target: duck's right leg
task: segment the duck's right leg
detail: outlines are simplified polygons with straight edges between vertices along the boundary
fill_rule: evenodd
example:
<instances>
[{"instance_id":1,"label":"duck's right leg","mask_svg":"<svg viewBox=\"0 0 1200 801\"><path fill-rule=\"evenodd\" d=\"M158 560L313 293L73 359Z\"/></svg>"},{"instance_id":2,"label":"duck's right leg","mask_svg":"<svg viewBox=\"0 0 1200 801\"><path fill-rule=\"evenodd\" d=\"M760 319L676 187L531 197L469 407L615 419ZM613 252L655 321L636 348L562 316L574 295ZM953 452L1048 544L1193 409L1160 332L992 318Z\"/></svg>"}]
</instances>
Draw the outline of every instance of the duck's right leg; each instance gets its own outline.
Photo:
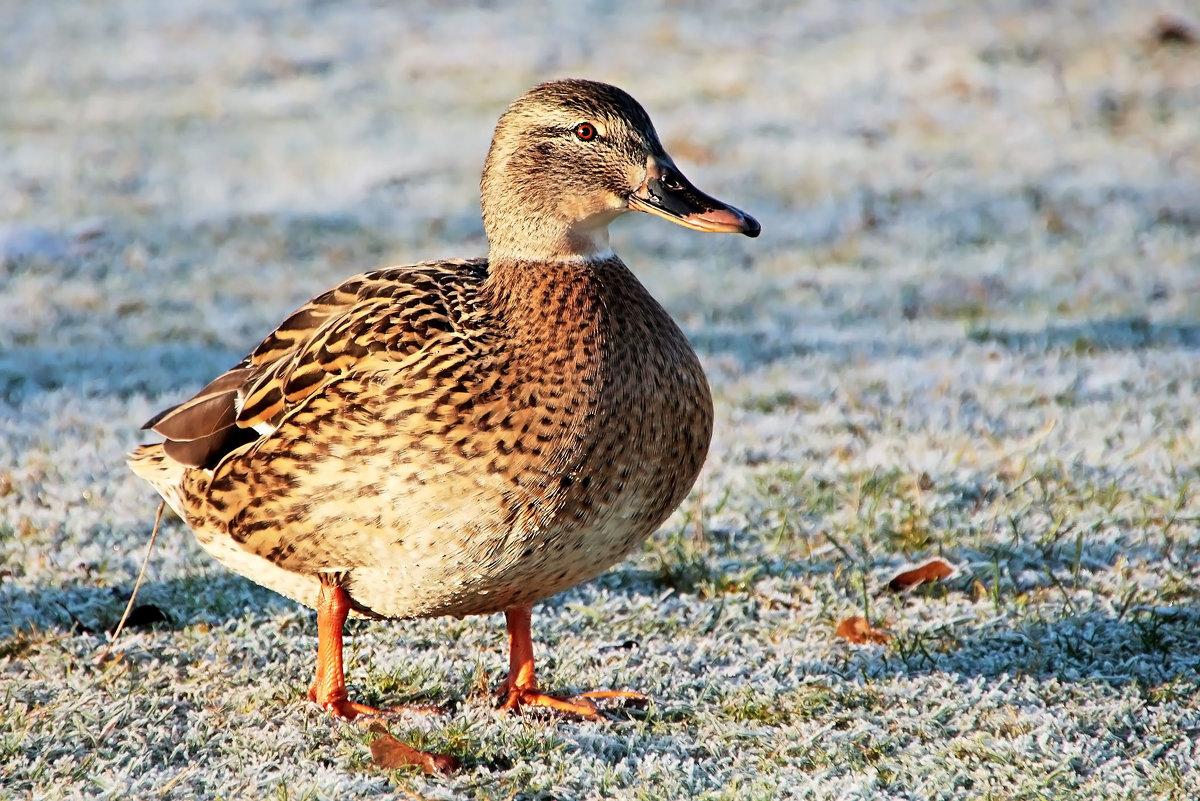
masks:
<instances>
[{"instance_id":1,"label":"duck's right leg","mask_svg":"<svg viewBox=\"0 0 1200 801\"><path fill-rule=\"evenodd\" d=\"M308 693L309 700L317 704L335 716L350 720L360 715L384 715L384 710L349 701L344 677L343 652L343 629L351 607L349 597L345 590L335 584L335 575L322 573L317 605L318 621L318 653L315 679Z\"/></svg>"}]
</instances>

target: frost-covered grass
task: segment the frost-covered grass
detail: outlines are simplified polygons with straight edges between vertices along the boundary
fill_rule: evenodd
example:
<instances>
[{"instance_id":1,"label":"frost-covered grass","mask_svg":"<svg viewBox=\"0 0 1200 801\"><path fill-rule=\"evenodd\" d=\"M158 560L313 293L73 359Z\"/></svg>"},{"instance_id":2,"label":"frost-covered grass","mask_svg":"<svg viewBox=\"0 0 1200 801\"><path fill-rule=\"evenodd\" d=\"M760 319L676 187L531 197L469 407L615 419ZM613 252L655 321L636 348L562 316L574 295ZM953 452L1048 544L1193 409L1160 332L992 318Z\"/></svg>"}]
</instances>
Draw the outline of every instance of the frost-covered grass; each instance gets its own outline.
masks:
<instances>
[{"instance_id":1,"label":"frost-covered grass","mask_svg":"<svg viewBox=\"0 0 1200 801\"><path fill-rule=\"evenodd\" d=\"M0 797L217 798L805 798L1192 799L1200 795L1200 46L1154 42L1155 14L1170 10L1200 24L1200 6L1110 2L604 3L441 10L440 3L53 2L10 4L0 28L0 679ZM397 738L459 756L464 770L445 779L374 767L366 726L333 722L303 701L315 658L314 616L214 565L174 520L164 527L140 599L165 611L171 622L129 632L114 663L93 664L135 578L156 500L122 465L143 420L227 367L294 306L348 274L385 263L483 252L475 189L492 124L504 105L536 80L578 74L618 83L645 103L676 160L696 183L758 216L761 239L703 236L644 217L614 226L613 245L682 323L707 365L719 409L715 444L697 491L636 557L535 611L540 667L551 690L637 687L656 702L599 724L497 713L486 695L505 667L501 618L352 624L348 648L350 689L366 703L441 702L449 716L388 721ZM936 556L962 568L945 584L897 596L883 589L898 566ZM839 620L858 613L892 634L889 644L855 646L832 636Z\"/></svg>"}]
</instances>

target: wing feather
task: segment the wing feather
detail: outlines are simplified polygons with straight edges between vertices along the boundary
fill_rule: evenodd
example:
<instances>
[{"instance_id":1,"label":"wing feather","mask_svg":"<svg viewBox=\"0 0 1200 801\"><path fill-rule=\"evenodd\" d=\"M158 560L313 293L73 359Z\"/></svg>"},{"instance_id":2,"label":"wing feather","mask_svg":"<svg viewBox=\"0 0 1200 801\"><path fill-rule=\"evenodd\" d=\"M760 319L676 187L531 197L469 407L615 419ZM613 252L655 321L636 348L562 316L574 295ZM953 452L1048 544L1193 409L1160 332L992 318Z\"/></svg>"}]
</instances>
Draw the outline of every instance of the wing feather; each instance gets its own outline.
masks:
<instances>
[{"instance_id":1,"label":"wing feather","mask_svg":"<svg viewBox=\"0 0 1200 801\"><path fill-rule=\"evenodd\" d=\"M164 450L172 459L189 467L212 468L233 449L271 434L286 414L307 402L331 382L378 360L405 358L421 350L433 339L455 331L473 311L473 291L486 275L486 261L433 262L387 269L357 276L320 295L294 312L239 364L210 383L194 397L155 416L143 426L165 436Z\"/></svg>"}]
</instances>

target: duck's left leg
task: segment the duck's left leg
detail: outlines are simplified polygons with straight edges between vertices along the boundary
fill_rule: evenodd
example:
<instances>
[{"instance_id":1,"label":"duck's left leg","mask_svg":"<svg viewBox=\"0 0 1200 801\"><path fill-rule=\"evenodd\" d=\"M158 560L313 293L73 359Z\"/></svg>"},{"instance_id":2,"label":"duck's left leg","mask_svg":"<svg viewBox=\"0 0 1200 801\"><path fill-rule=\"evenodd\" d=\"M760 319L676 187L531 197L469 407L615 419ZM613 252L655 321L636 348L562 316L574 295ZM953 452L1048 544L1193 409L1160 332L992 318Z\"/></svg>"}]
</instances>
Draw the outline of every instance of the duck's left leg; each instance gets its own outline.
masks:
<instances>
[{"instance_id":1,"label":"duck's left leg","mask_svg":"<svg viewBox=\"0 0 1200 801\"><path fill-rule=\"evenodd\" d=\"M540 706L587 719L601 719L601 714L591 699L621 699L644 702L649 701L648 697L640 693L628 691L594 691L567 698L559 698L541 693L538 689L532 648L531 625L531 606L525 605L505 610L510 652L510 672L497 694L507 695L501 709L515 710L522 706Z\"/></svg>"}]
</instances>

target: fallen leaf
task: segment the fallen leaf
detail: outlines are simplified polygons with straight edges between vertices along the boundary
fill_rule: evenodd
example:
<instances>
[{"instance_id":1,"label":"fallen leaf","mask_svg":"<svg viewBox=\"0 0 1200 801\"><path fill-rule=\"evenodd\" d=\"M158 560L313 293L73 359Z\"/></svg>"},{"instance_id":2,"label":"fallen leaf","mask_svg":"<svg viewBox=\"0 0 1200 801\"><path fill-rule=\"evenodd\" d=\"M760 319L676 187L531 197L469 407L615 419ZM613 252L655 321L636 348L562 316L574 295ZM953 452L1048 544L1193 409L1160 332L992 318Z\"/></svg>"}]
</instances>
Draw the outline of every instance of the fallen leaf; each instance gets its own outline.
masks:
<instances>
[{"instance_id":1,"label":"fallen leaf","mask_svg":"<svg viewBox=\"0 0 1200 801\"><path fill-rule=\"evenodd\" d=\"M989 596L989 590L980 580L976 579L972 585L972 598L976 603Z\"/></svg>"},{"instance_id":2,"label":"fallen leaf","mask_svg":"<svg viewBox=\"0 0 1200 801\"><path fill-rule=\"evenodd\" d=\"M862 644L869 642L880 644L886 644L891 636L886 632L872 627L864 616L852 616L841 620L834 634L855 644Z\"/></svg>"},{"instance_id":3,"label":"fallen leaf","mask_svg":"<svg viewBox=\"0 0 1200 801\"><path fill-rule=\"evenodd\" d=\"M382 768L389 769L411 766L419 767L425 774L449 774L459 769L461 763L455 757L421 751L410 746L385 733L371 742L370 747L373 761Z\"/></svg>"},{"instance_id":4,"label":"fallen leaf","mask_svg":"<svg viewBox=\"0 0 1200 801\"><path fill-rule=\"evenodd\" d=\"M888 589L893 592L905 592L923 583L934 582L949 578L956 574L956 568L944 560L940 559L934 559L918 566L907 566L890 580L888 584Z\"/></svg>"}]
</instances>

